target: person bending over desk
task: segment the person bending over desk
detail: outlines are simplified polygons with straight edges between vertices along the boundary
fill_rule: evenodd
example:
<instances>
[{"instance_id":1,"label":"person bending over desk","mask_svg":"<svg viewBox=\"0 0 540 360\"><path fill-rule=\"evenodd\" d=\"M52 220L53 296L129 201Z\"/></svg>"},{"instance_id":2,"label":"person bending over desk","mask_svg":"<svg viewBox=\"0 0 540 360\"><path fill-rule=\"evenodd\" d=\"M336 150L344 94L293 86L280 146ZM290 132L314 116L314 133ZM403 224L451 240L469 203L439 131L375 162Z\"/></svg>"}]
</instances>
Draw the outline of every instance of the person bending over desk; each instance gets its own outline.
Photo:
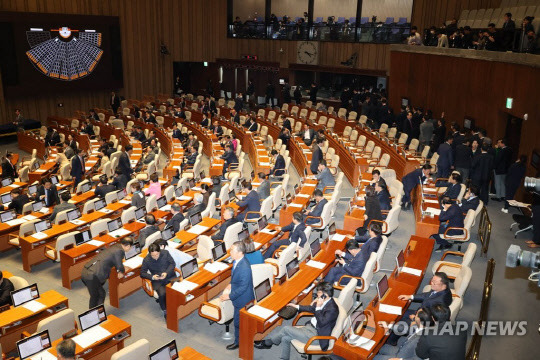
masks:
<instances>
[{"instance_id":1,"label":"person bending over desk","mask_svg":"<svg viewBox=\"0 0 540 360\"><path fill-rule=\"evenodd\" d=\"M264 255L264 259L272 258L273 254L280 246L284 245L288 245L292 243L296 243L298 248L302 248L307 240L305 233L306 226L303 222L303 214L300 212L293 212L293 219L292 223L282 228L278 227L277 226L277 230L284 232L289 232L289 237L278 240L276 240L273 244L269 246Z\"/></svg>"},{"instance_id":2,"label":"person bending over desk","mask_svg":"<svg viewBox=\"0 0 540 360\"><path fill-rule=\"evenodd\" d=\"M288 360L290 357L291 340L297 340L305 343L314 336L330 336L335 325L339 314L339 308L333 297L334 290L331 283L321 282L316 287L317 298L308 306L303 306L290 303L287 305L295 307L301 312L307 312L315 314L311 322L304 326L299 327L293 326L281 326L272 331L267 338L259 343L254 344L257 349L269 349L274 345L279 345L283 343L280 359ZM329 346L329 340L325 340L315 341L311 344L319 344L322 350L327 350Z\"/></svg>"},{"instance_id":3,"label":"person bending over desk","mask_svg":"<svg viewBox=\"0 0 540 360\"><path fill-rule=\"evenodd\" d=\"M11 292L15 290L14 287L13 283L8 279L3 277L3 273L0 269L0 307L3 306L8 305L12 305L12 303Z\"/></svg>"},{"instance_id":4,"label":"person bending over desk","mask_svg":"<svg viewBox=\"0 0 540 360\"><path fill-rule=\"evenodd\" d=\"M30 201L28 195L24 194L21 188L16 188L12 190L11 189L11 194L12 200L8 207L9 210L14 209L17 213L18 214L22 214L22 212L24 205L28 203Z\"/></svg>"},{"instance_id":5,"label":"person bending over desk","mask_svg":"<svg viewBox=\"0 0 540 360\"><path fill-rule=\"evenodd\" d=\"M356 229L355 240L362 243L366 242L370 237L369 233L368 228L372 220L382 221L382 215L380 206L378 198L373 187L367 185L365 195L365 207L364 222L363 226Z\"/></svg>"}]
</instances>

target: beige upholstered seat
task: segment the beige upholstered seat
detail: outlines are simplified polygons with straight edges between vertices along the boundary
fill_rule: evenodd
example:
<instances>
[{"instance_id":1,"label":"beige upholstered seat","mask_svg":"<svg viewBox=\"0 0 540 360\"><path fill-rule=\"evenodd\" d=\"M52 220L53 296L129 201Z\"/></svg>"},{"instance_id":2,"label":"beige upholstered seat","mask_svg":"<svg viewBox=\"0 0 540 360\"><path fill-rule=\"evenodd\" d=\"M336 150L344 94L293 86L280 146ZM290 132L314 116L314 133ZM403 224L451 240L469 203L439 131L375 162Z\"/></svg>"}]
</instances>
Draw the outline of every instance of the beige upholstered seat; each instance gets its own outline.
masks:
<instances>
[{"instance_id":1,"label":"beige upholstered seat","mask_svg":"<svg viewBox=\"0 0 540 360\"><path fill-rule=\"evenodd\" d=\"M76 329L75 314L72 309L65 309L61 311L40 321L37 326L36 333L48 330L50 339L61 339L63 334L65 334L75 329Z\"/></svg>"},{"instance_id":2,"label":"beige upholstered seat","mask_svg":"<svg viewBox=\"0 0 540 360\"><path fill-rule=\"evenodd\" d=\"M75 231L76 232L70 232L59 236L56 241L54 247L46 245L44 249L44 255L48 258L56 262L60 262L60 251L65 249L67 246L76 244L75 239L75 235L79 232Z\"/></svg>"},{"instance_id":3,"label":"beige upholstered seat","mask_svg":"<svg viewBox=\"0 0 540 360\"><path fill-rule=\"evenodd\" d=\"M111 356L111 360L147 360L150 352L150 348L148 340L144 339L140 339L119 351L115 353Z\"/></svg>"}]
</instances>

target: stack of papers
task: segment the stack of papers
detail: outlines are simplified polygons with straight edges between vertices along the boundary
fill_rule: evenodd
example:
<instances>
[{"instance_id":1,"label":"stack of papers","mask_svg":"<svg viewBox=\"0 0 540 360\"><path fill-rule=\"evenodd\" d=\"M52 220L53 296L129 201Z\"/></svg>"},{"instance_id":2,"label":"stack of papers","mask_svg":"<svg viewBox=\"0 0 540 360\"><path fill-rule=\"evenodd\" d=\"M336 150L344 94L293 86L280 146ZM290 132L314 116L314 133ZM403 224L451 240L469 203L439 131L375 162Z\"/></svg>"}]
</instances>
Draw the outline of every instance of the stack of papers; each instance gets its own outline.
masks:
<instances>
[{"instance_id":1,"label":"stack of papers","mask_svg":"<svg viewBox=\"0 0 540 360\"><path fill-rule=\"evenodd\" d=\"M37 217L32 215L27 215L22 218L27 221L31 221L37 219Z\"/></svg>"},{"instance_id":2,"label":"stack of papers","mask_svg":"<svg viewBox=\"0 0 540 360\"><path fill-rule=\"evenodd\" d=\"M339 241L339 242L343 241L346 237L346 235L338 234L334 234L331 238L332 241Z\"/></svg>"},{"instance_id":3,"label":"stack of papers","mask_svg":"<svg viewBox=\"0 0 540 360\"><path fill-rule=\"evenodd\" d=\"M407 267L403 266L401 269L402 272L411 274L417 276L421 276L422 272L421 270Z\"/></svg>"},{"instance_id":4,"label":"stack of papers","mask_svg":"<svg viewBox=\"0 0 540 360\"><path fill-rule=\"evenodd\" d=\"M126 199L123 199L119 201L119 203L126 204L131 204L131 201Z\"/></svg>"},{"instance_id":5,"label":"stack of papers","mask_svg":"<svg viewBox=\"0 0 540 360\"><path fill-rule=\"evenodd\" d=\"M103 213L107 213L106 214L113 212L112 211L111 209L103 208L100 210L98 211Z\"/></svg>"},{"instance_id":6,"label":"stack of papers","mask_svg":"<svg viewBox=\"0 0 540 360\"><path fill-rule=\"evenodd\" d=\"M81 348L87 348L91 345L102 340L111 335L111 333L99 325L93 327L72 338L74 342L78 344Z\"/></svg>"},{"instance_id":7,"label":"stack of papers","mask_svg":"<svg viewBox=\"0 0 540 360\"><path fill-rule=\"evenodd\" d=\"M314 187L317 185L315 184L307 183L309 184L304 184L304 186L309 187Z\"/></svg>"},{"instance_id":8,"label":"stack of papers","mask_svg":"<svg viewBox=\"0 0 540 360\"><path fill-rule=\"evenodd\" d=\"M47 171L44 169L38 169L34 171L37 173L43 173Z\"/></svg>"},{"instance_id":9,"label":"stack of papers","mask_svg":"<svg viewBox=\"0 0 540 360\"><path fill-rule=\"evenodd\" d=\"M45 214L49 213L49 208L47 207L43 207L38 211L41 213Z\"/></svg>"},{"instance_id":10,"label":"stack of papers","mask_svg":"<svg viewBox=\"0 0 540 360\"><path fill-rule=\"evenodd\" d=\"M429 187L425 187L422 189L426 192L437 192L437 190L438 189Z\"/></svg>"},{"instance_id":11,"label":"stack of papers","mask_svg":"<svg viewBox=\"0 0 540 360\"><path fill-rule=\"evenodd\" d=\"M6 223L7 225L12 226L18 225L28 221L23 218L17 218L19 219L14 219L7 222Z\"/></svg>"},{"instance_id":12,"label":"stack of papers","mask_svg":"<svg viewBox=\"0 0 540 360\"><path fill-rule=\"evenodd\" d=\"M441 209L433 208L428 208L425 212L431 215L436 216L434 215L439 216L441 212Z\"/></svg>"},{"instance_id":13,"label":"stack of papers","mask_svg":"<svg viewBox=\"0 0 540 360\"><path fill-rule=\"evenodd\" d=\"M229 267L228 265L222 262L215 262L211 263L207 263L204 267L204 269L215 274L216 273L225 270Z\"/></svg>"},{"instance_id":14,"label":"stack of papers","mask_svg":"<svg viewBox=\"0 0 540 360\"><path fill-rule=\"evenodd\" d=\"M430 199L424 199L424 202L427 203L439 204L439 201L438 200Z\"/></svg>"},{"instance_id":15,"label":"stack of papers","mask_svg":"<svg viewBox=\"0 0 540 360\"><path fill-rule=\"evenodd\" d=\"M261 233L271 234L272 235L276 233L278 231L276 230L272 230L268 229L264 228L266 229L261 230Z\"/></svg>"},{"instance_id":16,"label":"stack of papers","mask_svg":"<svg viewBox=\"0 0 540 360\"><path fill-rule=\"evenodd\" d=\"M91 240L86 243L87 244L98 247L102 246L105 243L102 241L95 240Z\"/></svg>"},{"instance_id":17,"label":"stack of papers","mask_svg":"<svg viewBox=\"0 0 540 360\"><path fill-rule=\"evenodd\" d=\"M81 225L86 224L86 221L80 220L81 219L77 219L73 220L70 222L76 225Z\"/></svg>"},{"instance_id":18,"label":"stack of papers","mask_svg":"<svg viewBox=\"0 0 540 360\"><path fill-rule=\"evenodd\" d=\"M16 184L11 184L7 186L9 187L16 188L20 186Z\"/></svg>"},{"instance_id":19,"label":"stack of papers","mask_svg":"<svg viewBox=\"0 0 540 360\"><path fill-rule=\"evenodd\" d=\"M288 205L291 207L295 207L302 208L303 206L302 204L292 203Z\"/></svg>"},{"instance_id":20,"label":"stack of papers","mask_svg":"<svg viewBox=\"0 0 540 360\"><path fill-rule=\"evenodd\" d=\"M136 256L134 257L129 259L123 262L124 267L128 267L132 269L133 269L137 268L141 266L144 259L144 258L140 256Z\"/></svg>"},{"instance_id":21,"label":"stack of papers","mask_svg":"<svg viewBox=\"0 0 540 360\"><path fill-rule=\"evenodd\" d=\"M309 260L306 264L308 266L320 269L323 270L326 265L327 264L317 261L313 260Z\"/></svg>"},{"instance_id":22,"label":"stack of papers","mask_svg":"<svg viewBox=\"0 0 540 360\"><path fill-rule=\"evenodd\" d=\"M169 211L171 210L171 206L172 205L168 204L164 206L159 209L159 210L164 211Z\"/></svg>"},{"instance_id":23,"label":"stack of papers","mask_svg":"<svg viewBox=\"0 0 540 360\"><path fill-rule=\"evenodd\" d=\"M207 177L202 180L201 181L201 182L209 184L212 184L212 179Z\"/></svg>"},{"instance_id":24,"label":"stack of papers","mask_svg":"<svg viewBox=\"0 0 540 360\"><path fill-rule=\"evenodd\" d=\"M184 195L183 195L179 197L178 200L183 201L189 201L193 198L192 197Z\"/></svg>"},{"instance_id":25,"label":"stack of papers","mask_svg":"<svg viewBox=\"0 0 540 360\"><path fill-rule=\"evenodd\" d=\"M42 232L38 232L31 235L31 236L38 240L40 240L46 238L48 235Z\"/></svg>"},{"instance_id":26,"label":"stack of papers","mask_svg":"<svg viewBox=\"0 0 540 360\"><path fill-rule=\"evenodd\" d=\"M248 311L248 313L255 315L266 320L267 319L273 315L274 315L274 311L268 309L258 305L253 305Z\"/></svg>"},{"instance_id":27,"label":"stack of papers","mask_svg":"<svg viewBox=\"0 0 540 360\"><path fill-rule=\"evenodd\" d=\"M259 165L262 166L269 166L272 165L268 162L259 162Z\"/></svg>"},{"instance_id":28,"label":"stack of papers","mask_svg":"<svg viewBox=\"0 0 540 360\"><path fill-rule=\"evenodd\" d=\"M57 357L53 355L48 351L46 350L31 356L32 357L28 359L50 360L56 360L57 358Z\"/></svg>"},{"instance_id":29,"label":"stack of papers","mask_svg":"<svg viewBox=\"0 0 540 360\"><path fill-rule=\"evenodd\" d=\"M109 235L115 237L119 237L127 235L131 233L132 232L124 228L121 228L109 233Z\"/></svg>"},{"instance_id":30,"label":"stack of papers","mask_svg":"<svg viewBox=\"0 0 540 360\"><path fill-rule=\"evenodd\" d=\"M379 304L379 311L382 312L395 315L401 315L402 313L402 308L398 306L394 306L385 304L380 303L382 304Z\"/></svg>"},{"instance_id":31,"label":"stack of papers","mask_svg":"<svg viewBox=\"0 0 540 360\"><path fill-rule=\"evenodd\" d=\"M203 233L209 229L208 227L200 225L196 225L187 230L187 232L199 235Z\"/></svg>"},{"instance_id":32,"label":"stack of papers","mask_svg":"<svg viewBox=\"0 0 540 360\"><path fill-rule=\"evenodd\" d=\"M30 311L34 313L35 313L45 308L46 306L38 301L36 300L34 300L30 301L20 306Z\"/></svg>"},{"instance_id":33,"label":"stack of papers","mask_svg":"<svg viewBox=\"0 0 540 360\"><path fill-rule=\"evenodd\" d=\"M311 197L309 196L311 195L307 194L300 193L296 195L299 197L306 198L307 198Z\"/></svg>"},{"instance_id":34,"label":"stack of papers","mask_svg":"<svg viewBox=\"0 0 540 360\"><path fill-rule=\"evenodd\" d=\"M198 284L191 282L187 280L184 280L180 282L175 282L172 286L173 289L182 293L183 294L185 294L190 291L194 289L198 286Z\"/></svg>"},{"instance_id":35,"label":"stack of papers","mask_svg":"<svg viewBox=\"0 0 540 360\"><path fill-rule=\"evenodd\" d=\"M201 191L203 190L199 187L194 187L192 188L191 189L191 190L196 191Z\"/></svg>"},{"instance_id":36,"label":"stack of papers","mask_svg":"<svg viewBox=\"0 0 540 360\"><path fill-rule=\"evenodd\" d=\"M348 340L349 344L354 346L359 347L365 350L370 351L373 346L375 345L375 341L361 336L356 336L358 337L352 337Z\"/></svg>"}]
</instances>

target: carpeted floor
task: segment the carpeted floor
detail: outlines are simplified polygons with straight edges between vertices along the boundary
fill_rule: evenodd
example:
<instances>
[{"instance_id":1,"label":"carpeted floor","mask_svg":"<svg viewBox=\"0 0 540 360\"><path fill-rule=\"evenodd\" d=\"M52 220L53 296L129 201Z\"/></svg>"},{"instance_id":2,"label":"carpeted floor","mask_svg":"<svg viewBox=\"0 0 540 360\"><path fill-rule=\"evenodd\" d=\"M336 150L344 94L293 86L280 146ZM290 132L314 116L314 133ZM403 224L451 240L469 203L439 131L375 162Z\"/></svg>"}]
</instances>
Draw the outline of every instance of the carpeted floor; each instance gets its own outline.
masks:
<instances>
[{"instance_id":1,"label":"carpeted floor","mask_svg":"<svg viewBox=\"0 0 540 360\"><path fill-rule=\"evenodd\" d=\"M527 335L518 337L484 337L481 353L481 359L503 358L530 359L536 358L540 314L537 310L540 293L538 286L526 280L529 271L525 269L505 269L505 257L508 246L513 243L523 245L523 240L530 238L530 234L522 234L516 241L508 228L512 220L510 214L505 214L500 211L501 204L492 202L487 206L493 225L493 230L489 257L494 257L497 263L495 273L492 299L489 318L493 320L528 320ZM215 324L211 325L195 313L180 321L180 334L167 330L158 305L141 290L121 301L120 309L111 308L106 300L107 312L128 321L132 326L132 337L125 342L129 344L141 338L149 340L151 349L157 348L171 339L176 339L179 348L189 346L213 359L236 359L239 352L226 350L225 346L231 342L220 339L225 327ZM0 269L10 270L13 274L26 278L30 282L37 282L42 290L54 289L70 299L69 306L78 314L87 310L89 296L81 281L74 282L72 291L61 287L59 264L48 262L35 266L30 274L23 271L19 251L10 251L0 254ZM464 298L464 306L458 317L459 320L473 321L478 318L487 259L477 255L472 265L473 278ZM395 267L395 256L405 245L414 231L414 216L411 210L400 214L400 226L391 236L382 264L383 269ZM347 209L347 201L353 194L353 188L347 183L343 190L343 199L339 204L335 217L338 228L342 226L344 213ZM279 359L280 347L274 347L269 350L254 350L255 359ZM1 153L7 150L19 152L16 142L0 146ZM362 298L363 303L369 302L376 293L373 286ZM298 182L298 176L294 171L291 175L291 186ZM441 254L433 254L429 268L440 258ZM380 272L374 276L374 283L385 273ZM299 355L293 350L292 359L300 359ZM477 242L476 227L473 231L473 241ZM246 161L246 170L251 171L250 161ZM203 168L208 168L208 159L204 159ZM425 277L423 284L429 283L429 276Z\"/></svg>"}]
</instances>

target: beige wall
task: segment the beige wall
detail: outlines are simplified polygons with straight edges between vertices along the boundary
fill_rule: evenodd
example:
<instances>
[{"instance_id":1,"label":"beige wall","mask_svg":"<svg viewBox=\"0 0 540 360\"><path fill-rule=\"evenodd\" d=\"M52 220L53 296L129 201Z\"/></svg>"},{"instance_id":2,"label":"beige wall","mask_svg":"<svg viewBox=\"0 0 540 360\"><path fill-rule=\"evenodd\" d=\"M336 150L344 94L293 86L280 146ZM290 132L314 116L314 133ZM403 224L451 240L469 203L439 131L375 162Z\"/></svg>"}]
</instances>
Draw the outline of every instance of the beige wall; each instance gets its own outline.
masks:
<instances>
[{"instance_id":1,"label":"beige wall","mask_svg":"<svg viewBox=\"0 0 540 360\"><path fill-rule=\"evenodd\" d=\"M387 17L393 17L396 22L398 21L400 17L406 17L410 23L412 11L413 0L363 0L362 17L369 17L371 21L371 18L373 15L377 16L377 20L384 22Z\"/></svg>"},{"instance_id":2,"label":"beige wall","mask_svg":"<svg viewBox=\"0 0 540 360\"><path fill-rule=\"evenodd\" d=\"M293 19L293 21L295 17L303 17L303 13L308 11L308 0L272 0L272 10L271 8L272 13L279 17L286 15Z\"/></svg>"},{"instance_id":3,"label":"beige wall","mask_svg":"<svg viewBox=\"0 0 540 360\"><path fill-rule=\"evenodd\" d=\"M340 17L344 17L347 19L351 17L356 17L357 5L358 0L341 0L337 1L321 0L315 0L314 7L314 20L318 17L322 17L324 21L330 16Z\"/></svg>"},{"instance_id":4,"label":"beige wall","mask_svg":"<svg viewBox=\"0 0 540 360\"><path fill-rule=\"evenodd\" d=\"M233 18L239 15L241 21L245 21L254 17L255 16L264 18L265 14L265 0L233 0ZM257 13L257 15L254 14Z\"/></svg>"}]
</instances>

